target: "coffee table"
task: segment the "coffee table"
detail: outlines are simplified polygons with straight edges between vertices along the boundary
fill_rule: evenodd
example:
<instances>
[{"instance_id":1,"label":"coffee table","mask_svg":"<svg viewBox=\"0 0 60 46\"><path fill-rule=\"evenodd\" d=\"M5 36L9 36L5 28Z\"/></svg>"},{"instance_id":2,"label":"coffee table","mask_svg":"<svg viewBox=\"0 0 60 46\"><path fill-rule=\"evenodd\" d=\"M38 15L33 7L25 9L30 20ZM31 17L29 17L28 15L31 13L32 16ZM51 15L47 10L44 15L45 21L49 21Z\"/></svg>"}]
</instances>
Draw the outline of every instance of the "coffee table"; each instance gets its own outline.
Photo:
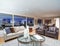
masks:
<instances>
[{"instance_id":1,"label":"coffee table","mask_svg":"<svg viewBox=\"0 0 60 46\"><path fill-rule=\"evenodd\" d=\"M38 39L35 37L35 35L31 35L28 38L24 38L23 34L22 36L20 36L17 39L18 40L18 46L19 46L19 43L21 43L20 46L41 46L43 42L45 41L45 38L43 36L40 36L42 39ZM39 35L38 35L39 36ZM38 45L39 44L39 45Z\"/></svg>"}]
</instances>

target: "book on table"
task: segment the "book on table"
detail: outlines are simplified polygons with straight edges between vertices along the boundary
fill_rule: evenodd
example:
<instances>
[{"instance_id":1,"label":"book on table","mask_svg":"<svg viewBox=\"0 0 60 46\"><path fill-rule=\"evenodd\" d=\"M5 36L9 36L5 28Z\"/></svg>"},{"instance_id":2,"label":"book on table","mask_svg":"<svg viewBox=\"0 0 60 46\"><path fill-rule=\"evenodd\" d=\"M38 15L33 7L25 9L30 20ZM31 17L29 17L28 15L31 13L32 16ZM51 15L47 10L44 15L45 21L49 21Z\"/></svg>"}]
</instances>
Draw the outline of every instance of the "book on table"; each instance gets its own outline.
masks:
<instances>
[{"instance_id":1,"label":"book on table","mask_svg":"<svg viewBox=\"0 0 60 46\"><path fill-rule=\"evenodd\" d=\"M36 34L37 35L32 35L38 40L42 40L43 38L43 37Z\"/></svg>"}]
</instances>

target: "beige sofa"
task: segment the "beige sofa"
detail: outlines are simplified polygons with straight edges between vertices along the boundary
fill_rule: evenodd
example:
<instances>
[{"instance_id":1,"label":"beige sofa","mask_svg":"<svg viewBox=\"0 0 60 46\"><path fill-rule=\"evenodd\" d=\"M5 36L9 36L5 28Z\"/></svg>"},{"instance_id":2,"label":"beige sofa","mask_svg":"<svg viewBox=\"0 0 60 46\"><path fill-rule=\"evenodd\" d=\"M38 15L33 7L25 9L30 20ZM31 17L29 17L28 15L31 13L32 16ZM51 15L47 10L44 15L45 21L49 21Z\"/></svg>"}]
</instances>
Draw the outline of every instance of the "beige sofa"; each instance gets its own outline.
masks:
<instances>
[{"instance_id":1,"label":"beige sofa","mask_svg":"<svg viewBox=\"0 0 60 46\"><path fill-rule=\"evenodd\" d=\"M21 27L10 27L15 29L13 30L16 32L7 34L6 33L5 28L4 31L4 36L5 40L7 40L17 37L21 35L23 35L23 33L25 29L23 26L19 26Z\"/></svg>"}]
</instances>

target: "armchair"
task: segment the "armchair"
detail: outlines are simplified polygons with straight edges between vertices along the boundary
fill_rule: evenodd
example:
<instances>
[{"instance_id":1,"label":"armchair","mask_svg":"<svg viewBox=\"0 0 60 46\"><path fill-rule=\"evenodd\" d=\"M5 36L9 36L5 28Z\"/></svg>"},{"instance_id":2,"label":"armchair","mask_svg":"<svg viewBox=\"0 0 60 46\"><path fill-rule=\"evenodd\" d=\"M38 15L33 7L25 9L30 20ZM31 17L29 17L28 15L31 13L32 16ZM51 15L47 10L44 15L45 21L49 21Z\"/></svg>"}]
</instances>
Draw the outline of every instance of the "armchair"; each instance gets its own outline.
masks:
<instances>
[{"instance_id":1,"label":"armchair","mask_svg":"<svg viewBox=\"0 0 60 46\"><path fill-rule=\"evenodd\" d=\"M40 35L45 35L45 32L43 24L42 26L41 26L37 28L36 29L36 33Z\"/></svg>"},{"instance_id":2,"label":"armchair","mask_svg":"<svg viewBox=\"0 0 60 46\"><path fill-rule=\"evenodd\" d=\"M49 29L47 30L45 30L45 36L51 37L57 39L58 39L58 33L59 29L56 27L49 27Z\"/></svg>"}]
</instances>

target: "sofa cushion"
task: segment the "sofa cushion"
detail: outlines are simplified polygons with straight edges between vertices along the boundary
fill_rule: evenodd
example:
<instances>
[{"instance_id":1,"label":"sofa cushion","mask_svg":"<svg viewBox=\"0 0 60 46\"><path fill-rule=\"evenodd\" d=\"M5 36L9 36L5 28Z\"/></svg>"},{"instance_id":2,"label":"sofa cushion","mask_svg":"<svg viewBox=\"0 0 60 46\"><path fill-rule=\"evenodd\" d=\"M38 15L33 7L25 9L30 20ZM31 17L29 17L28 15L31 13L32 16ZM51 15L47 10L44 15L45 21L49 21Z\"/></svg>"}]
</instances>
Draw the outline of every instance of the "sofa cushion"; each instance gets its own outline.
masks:
<instances>
[{"instance_id":1,"label":"sofa cushion","mask_svg":"<svg viewBox=\"0 0 60 46\"><path fill-rule=\"evenodd\" d=\"M21 35L23 35L23 31L18 31L20 32L14 33L7 34L7 36L5 40L8 40L13 38L18 37Z\"/></svg>"},{"instance_id":2,"label":"sofa cushion","mask_svg":"<svg viewBox=\"0 0 60 46\"><path fill-rule=\"evenodd\" d=\"M54 32L56 31L56 28L54 27L49 27L49 31Z\"/></svg>"},{"instance_id":3,"label":"sofa cushion","mask_svg":"<svg viewBox=\"0 0 60 46\"><path fill-rule=\"evenodd\" d=\"M14 36L23 34L23 31L18 31L20 32L14 33L7 34L7 37L11 37Z\"/></svg>"},{"instance_id":4,"label":"sofa cushion","mask_svg":"<svg viewBox=\"0 0 60 46\"><path fill-rule=\"evenodd\" d=\"M14 31L17 32L22 31L26 28L23 26L17 26L19 27L14 27Z\"/></svg>"},{"instance_id":5,"label":"sofa cushion","mask_svg":"<svg viewBox=\"0 0 60 46\"><path fill-rule=\"evenodd\" d=\"M47 33L54 34L56 34L56 32L47 31Z\"/></svg>"},{"instance_id":6,"label":"sofa cushion","mask_svg":"<svg viewBox=\"0 0 60 46\"><path fill-rule=\"evenodd\" d=\"M19 27L14 27L14 31L17 32L19 31Z\"/></svg>"},{"instance_id":7,"label":"sofa cushion","mask_svg":"<svg viewBox=\"0 0 60 46\"><path fill-rule=\"evenodd\" d=\"M7 27L5 28L6 34L12 33L11 32L11 31L9 27Z\"/></svg>"}]
</instances>

